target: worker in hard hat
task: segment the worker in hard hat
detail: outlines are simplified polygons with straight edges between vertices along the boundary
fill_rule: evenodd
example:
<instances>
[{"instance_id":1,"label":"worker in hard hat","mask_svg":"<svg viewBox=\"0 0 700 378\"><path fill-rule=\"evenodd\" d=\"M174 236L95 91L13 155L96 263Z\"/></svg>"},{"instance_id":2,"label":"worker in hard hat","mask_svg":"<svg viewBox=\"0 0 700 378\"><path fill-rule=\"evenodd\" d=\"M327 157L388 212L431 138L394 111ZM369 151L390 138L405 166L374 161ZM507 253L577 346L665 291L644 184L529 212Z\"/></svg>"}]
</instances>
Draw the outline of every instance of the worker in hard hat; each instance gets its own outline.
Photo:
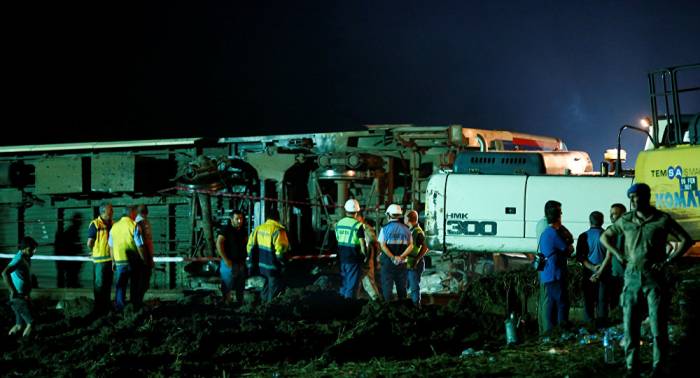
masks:
<instances>
[{"instance_id":1,"label":"worker in hard hat","mask_svg":"<svg viewBox=\"0 0 700 378\"><path fill-rule=\"evenodd\" d=\"M355 299L362 272L362 267L367 253L365 241L365 234L363 224L358 218L360 210L360 206L358 201L354 199L349 199L344 206L346 216L339 221L335 227L335 233L338 246L338 254L340 261L340 266L341 282L340 295L347 299Z\"/></svg>"},{"instance_id":2,"label":"worker in hard hat","mask_svg":"<svg viewBox=\"0 0 700 378\"><path fill-rule=\"evenodd\" d=\"M638 183L631 186L627 193L631 203L632 210L624 214L600 236L600 241L625 267L623 292L621 299L623 303L624 332L626 365L629 375L638 376L640 372L640 330L644 308L648 307L649 320L653 337L653 369L652 376L665 376L668 372L668 346L669 342L668 327L668 285L665 274L667 266L679 258L691 247L693 238L668 214L658 210L650 204L651 195L649 186L643 183ZM673 245L673 250L668 254L666 248L670 235L679 242ZM619 250L616 243L619 236L624 236L624 254Z\"/></svg>"},{"instance_id":3,"label":"worker in hard hat","mask_svg":"<svg viewBox=\"0 0 700 378\"><path fill-rule=\"evenodd\" d=\"M386 214L389 222L381 229L378 239L382 249L381 266L382 291L385 300L388 301L392 299L392 288L396 285L397 296L401 300L406 298L406 284L407 276L406 259L413 249L413 244L411 232L407 226L400 221L403 214L401 207L396 204L391 204L387 209Z\"/></svg>"},{"instance_id":4,"label":"worker in hard hat","mask_svg":"<svg viewBox=\"0 0 700 378\"><path fill-rule=\"evenodd\" d=\"M412 301L415 306L421 308L420 282L422 274L425 269L425 262L423 258L428 250L424 233L418 222L418 213L414 210L407 212L404 220L406 225L408 225L412 236L413 247L406 260L408 283Z\"/></svg>"},{"instance_id":5,"label":"worker in hard hat","mask_svg":"<svg viewBox=\"0 0 700 378\"><path fill-rule=\"evenodd\" d=\"M262 291L262 301L268 303L283 291L282 270L287 260L286 254L289 249L289 244L286 231L280 222L279 212L273 208L267 216L266 222L255 228L248 239L247 248L248 257L253 263L258 265L260 273L263 277L265 281ZM257 270L254 265L253 270Z\"/></svg>"}]
</instances>

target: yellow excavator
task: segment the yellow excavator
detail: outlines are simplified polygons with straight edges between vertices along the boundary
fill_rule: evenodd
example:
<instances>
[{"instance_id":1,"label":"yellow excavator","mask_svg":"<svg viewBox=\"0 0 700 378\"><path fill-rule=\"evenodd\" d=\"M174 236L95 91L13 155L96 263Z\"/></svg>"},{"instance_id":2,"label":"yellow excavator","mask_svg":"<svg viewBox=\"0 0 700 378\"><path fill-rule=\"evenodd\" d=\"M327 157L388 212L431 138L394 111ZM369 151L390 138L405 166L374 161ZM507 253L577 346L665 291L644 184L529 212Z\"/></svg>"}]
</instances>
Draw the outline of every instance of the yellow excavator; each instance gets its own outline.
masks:
<instances>
[{"instance_id":1,"label":"yellow excavator","mask_svg":"<svg viewBox=\"0 0 700 378\"><path fill-rule=\"evenodd\" d=\"M700 256L700 192L698 191L700 174L700 63L661 69L648 73L651 116L649 124L649 137L644 151L640 152L635 165L635 182L647 183L651 188L652 194L651 201L658 209L670 213L687 231L696 242L687 255ZM620 134L624 128L638 128L626 125L620 129Z\"/></svg>"}]
</instances>

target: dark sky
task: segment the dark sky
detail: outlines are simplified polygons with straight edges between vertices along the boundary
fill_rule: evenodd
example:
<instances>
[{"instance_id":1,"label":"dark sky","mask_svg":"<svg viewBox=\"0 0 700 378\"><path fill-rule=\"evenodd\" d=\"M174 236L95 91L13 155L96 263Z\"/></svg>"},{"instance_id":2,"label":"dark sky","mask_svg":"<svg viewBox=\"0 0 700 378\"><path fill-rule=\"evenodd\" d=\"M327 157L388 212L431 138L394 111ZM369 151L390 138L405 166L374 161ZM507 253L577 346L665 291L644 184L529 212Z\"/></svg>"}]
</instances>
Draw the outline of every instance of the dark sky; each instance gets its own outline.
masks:
<instances>
[{"instance_id":1,"label":"dark sky","mask_svg":"<svg viewBox=\"0 0 700 378\"><path fill-rule=\"evenodd\" d=\"M421 125L459 124L480 128L512 130L561 137L571 149L585 149L597 163L604 149L614 147L618 128L648 114L646 71L653 68L700 62L700 1L584 1L572 3L561 1L398 1L282 1L278 3L248 0L247 5L195 2L125 5L119 2L107 5L61 3L42 7L24 3L3 10L4 87L3 126L18 135L1 139L4 145L123 139L167 138L189 136L233 136L361 129L363 124L410 123ZM642 147L642 134L627 132L622 144L632 151Z\"/></svg>"}]
</instances>

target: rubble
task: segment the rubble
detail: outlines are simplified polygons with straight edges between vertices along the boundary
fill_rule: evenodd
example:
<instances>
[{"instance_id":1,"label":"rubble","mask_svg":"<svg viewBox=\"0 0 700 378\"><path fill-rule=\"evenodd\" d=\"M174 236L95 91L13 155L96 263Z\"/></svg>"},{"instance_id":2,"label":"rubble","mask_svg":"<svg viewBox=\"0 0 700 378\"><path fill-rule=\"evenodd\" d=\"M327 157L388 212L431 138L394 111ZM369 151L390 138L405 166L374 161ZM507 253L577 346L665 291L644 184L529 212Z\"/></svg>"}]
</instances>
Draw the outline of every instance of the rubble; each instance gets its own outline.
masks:
<instances>
[{"instance_id":1,"label":"rubble","mask_svg":"<svg viewBox=\"0 0 700 378\"><path fill-rule=\"evenodd\" d=\"M34 303L36 314L36 334L30 338L9 337L5 334L15 320L8 306L0 306L0 370L8 375L51 376L105 376L109 375L152 376L227 376L232 375L271 376L332 376L419 375L442 376L487 375L548 376L614 376L624 373L620 347L615 350L616 363L606 365L604 343L605 334L619 345L622 335L621 325L599 330L578 327L556 332L547 339L540 339L532 320L525 320L519 329L518 344L506 345L503 312L492 306L499 301L495 293L507 287L516 287L520 290L533 290L528 271L519 276L509 273L472 280L467 286L473 291L444 306L426 305L419 311L408 302L385 303L365 300L347 300L318 285L289 289L269 305L246 304L241 307L223 304L219 296L205 291L195 293L178 302L150 301L142 310L128 306L123 312L95 319L90 316L91 300L64 301L58 310L55 302L39 301ZM672 352L682 351L693 345L681 323L672 325ZM645 369L650 369L651 345L645 338L642 353ZM483 301L490 301L492 305L482 306ZM478 301L477 292L485 296Z\"/></svg>"}]
</instances>

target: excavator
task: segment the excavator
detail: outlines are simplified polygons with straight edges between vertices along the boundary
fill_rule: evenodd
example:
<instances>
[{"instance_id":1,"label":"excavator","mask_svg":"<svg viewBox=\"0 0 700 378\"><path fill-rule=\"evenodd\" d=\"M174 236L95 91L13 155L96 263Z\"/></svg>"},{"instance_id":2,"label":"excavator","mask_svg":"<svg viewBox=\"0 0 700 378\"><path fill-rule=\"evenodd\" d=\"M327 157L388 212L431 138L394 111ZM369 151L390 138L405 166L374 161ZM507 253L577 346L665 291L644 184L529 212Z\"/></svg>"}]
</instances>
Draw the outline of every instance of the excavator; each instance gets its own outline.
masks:
<instances>
[{"instance_id":1,"label":"excavator","mask_svg":"<svg viewBox=\"0 0 700 378\"><path fill-rule=\"evenodd\" d=\"M649 184L652 192L651 203L659 209L671 214L693 238L695 243L686 256L700 257L700 193L698 185L700 174L700 63L653 70L648 73L651 116L649 124L649 136L644 151L640 152L636 161L634 181ZM627 128L637 128L625 124L620 130Z\"/></svg>"}]
</instances>

